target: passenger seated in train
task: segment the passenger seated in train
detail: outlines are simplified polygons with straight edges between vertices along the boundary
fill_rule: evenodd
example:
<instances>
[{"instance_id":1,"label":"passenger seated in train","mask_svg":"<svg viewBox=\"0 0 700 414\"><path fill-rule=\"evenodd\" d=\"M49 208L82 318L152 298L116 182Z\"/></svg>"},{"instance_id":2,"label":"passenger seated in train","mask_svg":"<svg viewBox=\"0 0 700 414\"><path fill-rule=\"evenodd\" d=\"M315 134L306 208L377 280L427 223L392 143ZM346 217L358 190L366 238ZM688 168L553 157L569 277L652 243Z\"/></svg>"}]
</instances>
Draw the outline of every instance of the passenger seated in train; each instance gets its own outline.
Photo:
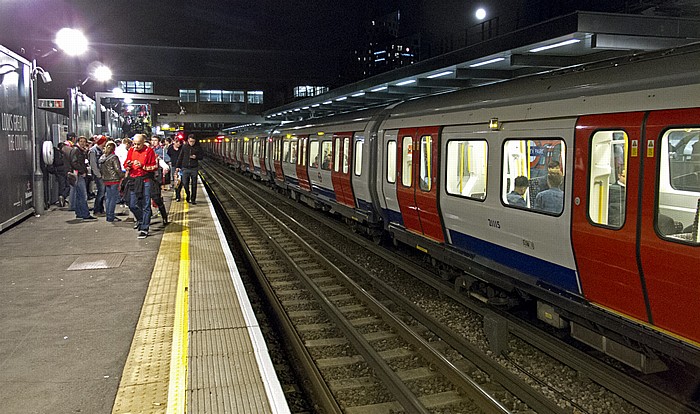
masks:
<instances>
[{"instance_id":1,"label":"passenger seated in train","mask_svg":"<svg viewBox=\"0 0 700 414\"><path fill-rule=\"evenodd\" d=\"M529 180L524 176L517 176L514 181L514 190L507 194L507 201L509 205L527 207L527 204L524 198L524 194L529 186Z\"/></svg>"},{"instance_id":2,"label":"passenger seated in train","mask_svg":"<svg viewBox=\"0 0 700 414\"><path fill-rule=\"evenodd\" d=\"M618 174L618 178L615 184L613 184L609 187L608 214L608 225L618 227L620 227L624 221L626 194L626 173L623 167Z\"/></svg>"},{"instance_id":3,"label":"passenger seated in train","mask_svg":"<svg viewBox=\"0 0 700 414\"><path fill-rule=\"evenodd\" d=\"M322 169L327 170L329 170L331 167L331 155L330 153L326 153L322 164Z\"/></svg>"},{"instance_id":4,"label":"passenger seated in train","mask_svg":"<svg viewBox=\"0 0 700 414\"><path fill-rule=\"evenodd\" d=\"M548 189L537 194L535 199L534 208L537 210L558 214L563 210L563 192L561 188L563 177L560 173L550 172L547 177L547 183L549 187Z\"/></svg>"},{"instance_id":5,"label":"passenger seated in train","mask_svg":"<svg viewBox=\"0 0 700 414\"><path fill-rule=\"evenodd\" d=\"M316 155L311 165L311 168L318 168L319 164L318 163L318 155Z\"/></svg>"}]
</instances>

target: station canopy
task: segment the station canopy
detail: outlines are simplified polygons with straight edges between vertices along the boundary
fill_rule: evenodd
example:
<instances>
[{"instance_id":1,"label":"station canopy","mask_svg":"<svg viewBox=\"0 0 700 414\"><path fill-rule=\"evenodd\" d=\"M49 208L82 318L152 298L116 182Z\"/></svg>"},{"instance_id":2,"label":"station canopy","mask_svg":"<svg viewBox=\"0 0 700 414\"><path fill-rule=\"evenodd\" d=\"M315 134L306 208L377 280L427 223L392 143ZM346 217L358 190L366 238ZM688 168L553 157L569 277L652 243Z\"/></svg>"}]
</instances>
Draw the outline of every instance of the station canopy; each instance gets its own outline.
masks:
<instances>
[{"instance_id":1,"label":"station canopy","mask_svg":"<svg viewBox=\"0 0 700 414\"><path fill-rule=\"evenodd\" d=\"M586 12L575 12L570 14L488 39L448 53L332 90L324 94L301 100L267 111L263 116L266 123L298 121L377 106L421 96L459 89L476 87L529 75L578 66L621 56L681 46L700 41L700 19Z\"/></svg>"}]
</instances>

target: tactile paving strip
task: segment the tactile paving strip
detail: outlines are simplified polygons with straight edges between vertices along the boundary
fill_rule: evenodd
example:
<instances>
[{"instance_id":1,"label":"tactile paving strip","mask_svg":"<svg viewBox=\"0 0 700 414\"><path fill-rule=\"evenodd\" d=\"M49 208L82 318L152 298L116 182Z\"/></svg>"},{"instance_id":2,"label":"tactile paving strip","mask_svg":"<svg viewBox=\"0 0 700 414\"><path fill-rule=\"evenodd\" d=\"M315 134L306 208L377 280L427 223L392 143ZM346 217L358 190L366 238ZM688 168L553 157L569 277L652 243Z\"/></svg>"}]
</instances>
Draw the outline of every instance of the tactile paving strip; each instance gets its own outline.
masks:
<instances>
[{"instance_id":1,"label":"tactile paving strip","mask_svg":"<svg viewBox=\"0 0 700 414\"><path fill-rule=\"evenodd\" d=\"M112 412L117 414L138 413L165 413L167 408L170 366L176 296L179 266L181 233L176 226L171 226L166 231L162 239L159 251L129 353L122 375ZM181 221L183 216L181 204L172 203L170 214L173 222Z\"/></svg>"}]
</instances>

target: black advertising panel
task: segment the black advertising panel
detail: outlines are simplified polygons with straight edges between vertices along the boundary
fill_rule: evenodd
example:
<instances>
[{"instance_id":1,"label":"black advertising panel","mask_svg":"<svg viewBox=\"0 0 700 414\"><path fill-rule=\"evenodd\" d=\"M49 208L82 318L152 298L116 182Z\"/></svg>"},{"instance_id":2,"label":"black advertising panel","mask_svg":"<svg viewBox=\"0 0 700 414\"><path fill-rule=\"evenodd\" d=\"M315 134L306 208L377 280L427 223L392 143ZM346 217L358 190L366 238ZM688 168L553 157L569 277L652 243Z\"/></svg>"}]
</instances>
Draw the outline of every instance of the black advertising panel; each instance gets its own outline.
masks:
<instances>
[{"instance_id":1,"label":"black advertising panel","mask_svg":"<svg viewBox=\"0 0 700 414\"><path fill-rule=\"evenodd\" d=\"M4 229L9 224L33 211L32 181L33 177L33 147L31 139L31 70L30 63L2 46L0 46L0 229Z\"/></svg>"}]
</instances>

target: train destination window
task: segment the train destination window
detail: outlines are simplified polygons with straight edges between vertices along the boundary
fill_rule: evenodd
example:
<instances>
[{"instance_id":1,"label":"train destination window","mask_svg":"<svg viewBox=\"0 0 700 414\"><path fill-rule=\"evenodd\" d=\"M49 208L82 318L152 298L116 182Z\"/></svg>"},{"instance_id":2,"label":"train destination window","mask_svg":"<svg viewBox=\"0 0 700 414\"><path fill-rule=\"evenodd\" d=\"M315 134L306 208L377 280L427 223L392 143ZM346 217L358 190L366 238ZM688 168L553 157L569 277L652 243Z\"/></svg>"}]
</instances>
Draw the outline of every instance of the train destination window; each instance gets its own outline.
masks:
<instances>
[{"instance_id":1,"label":"train destination window","mask_svg":"<svg viewBox=\"0 0 700 414\"><path fill-rule=\"evenodd\" d=\"M310 160L311 162L310 167L313 168L319 168L320 164L319 149L319 142L317 141L311 141L309 147Z\"/></svg>"},{"instance_id":2,"label":"train destination window","mask_svg":"<svg viewBox=\"0 0 700 414\"><path fill-rule=\"evenodd\" d=\"M421 151L420 168L419 172L420 176L420 182L419 182L421 190L426 191L430 191L432 186L432 165L431 161L432 137L428 135L421 137Z\"/></svg>"},{"instance_id":3,"label":"train destination window","mask_svg":"<svg viewBox=\"0 0 700 414\"><path fill-rule=\"evenodd\" d=\"M565 144L563 140L555 138L531 138L529 139L511 139L505 141L503 147L502 202L506 206L533 210L553 215L558 215L562 213L564 204L565 172Z\"/></svg>"},{"instance_id":4,"label":"train destination window","mask_svg":"<svg viewBox=\"0 0 700 414\"><path fill-rule=\"evenodd\" d=\"M657 215L656 220L656 229L661 236L669 240L696 245L700 245L700 235L698 231L698 224L700 217L700 128L691 128L679 129L674 128L666 131L661 138L661 146L659 176Z\"/></svg>"},{"instance_id":5,"label":"train destination window","mask_svg":"<svg viewBox=\"0 0 700 414\"><path fill-rule=\"evenodd\" d=\"M335 139L335 144L334 163L333 168L334 172L339 172L340 164L340 145L341 141L339 137Z\"/></svg>"},{"instance_id":6,"label":"train destination window","mask_svg":"<svg viewBox=\"0 0 700 414\"><path fill-rule=\"evenodd\" d=\"M355 143L355 163L354 174L359 177L362 173L362 153L364 140L357 140Z\"/></svg>"},{"instance_id":7,"label":"train destination window","mask_svg":"<svg viewBox=\"0 0 700 414\"><path fill-rule=\"evenodd\" d=\"M402 184L407 187L410 187L412 183L412 136L405 136L402 140Z\"/></svg>"},{"instance_id":8,"label":"train destination window","mask_svg":"<svg viewBox=\"0 0 700 414\"><path fill-rule=\"evenodd\" d=\"M326 141L322 141L321 147L322 157L322 161L321 168L324 170L330 170L332 163L332 142L328 140Z\"/></svg>"},{"instance_id":9,"label":"train destination window","mask_svg":"<svg viewBox=\"0 0 700 414\"><path fill-rule=\"evenodd\" d=\"M625 222L626 208L626 184L628 153L628 135L623 131L597 131L592 137L590 151L589 187L588 208L588 217L594 223L617 229L621 228Z\"/></svg>"},{"instance_id":10,"label":"train destination window","mask_svg":"<svg viewBox=\"0 0 700 414\"><path fill-rule=\"evenodd\" d=\"M453 140L447 143L446 157L447 157L446 188L447 194L462 196L482 200L486 199L487 179L488 151L488 143L484 140L476 140L472 141L460 140Z\"/></svg>"},{"instance_id":11,"label":"train destination window","mask_svg":"<svg viewBox=\"0 0 700 414\"><path fill-rule=\"evenodd\" d=\"M349 160L350 138L346 137L343 141L343 168L342 170L343 174L347 174L349 170Z\"/></svg>"},{"instance_id":12,"label":"train destination window","mask_svg":"<svg viewBox=\"0 0 700 414\"><path fill-rule=\"evenodd\" d=\"M387 168L387 181L390 183L396 183L396 160L397 150L396 141L391 140L387 144L387 160L386 164Z\"/></svg>"}]
</instances>

